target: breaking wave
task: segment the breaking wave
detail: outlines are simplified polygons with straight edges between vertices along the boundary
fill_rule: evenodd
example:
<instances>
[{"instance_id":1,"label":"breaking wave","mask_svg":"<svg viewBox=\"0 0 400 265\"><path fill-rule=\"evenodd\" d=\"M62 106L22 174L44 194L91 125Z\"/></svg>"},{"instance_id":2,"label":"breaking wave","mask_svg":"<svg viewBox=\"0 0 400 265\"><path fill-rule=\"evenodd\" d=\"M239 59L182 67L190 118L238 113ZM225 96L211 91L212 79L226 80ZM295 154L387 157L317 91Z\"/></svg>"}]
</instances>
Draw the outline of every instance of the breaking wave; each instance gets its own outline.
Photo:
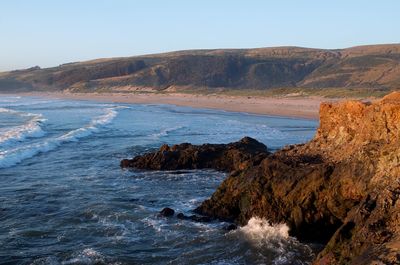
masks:
<instances>
[{"instance_id":1,"label":"breaking wave","mask_svg":"<svg viewBox=\"0 0 400 265\"><path fill-rule=\"evenodd\" d=\"M52 138L45 141L28 145L28 146L1 151L0 154L0 168L5 168L13 166L21 162L26 159L30 158L40 153L44 153L55 149L64 143L69 142L76 141L81 138L86 137L98 131L100 127L110 123L116 117L117 113L114 108L106 108L104 114L93 119L87 126L77 129L71 131L58 137Z\"/></svg>"},{"instance_id":2,"label":"breaking wave","mask_svg":"<svg viewBox=\"0 0 400 265\"><path fill-rule=\"evenodd\" d=\"M309 264L306 262L301 261L300 257L309 257L310 261L314 255L312 249L308 246L300 243L296 238L289 236L289 227L285 224L272 224L267 220L262 218L254 217L248 221L248 224L238 229L232 233L250 243L253 248L257 249L260 255L265 259L269 259L273 265L294 264Z\"/></svg>"},{"instance_id":3,"label":"breaking wave","mask_svg":"<svg viewBox=\"0 0 400 265\"><path fill-rule=\"evenodd\" d=\"M74 130L71 131L57 138L56 139L62 142L67 141L75 141L79 140L79 139L90 135L95 132L99 131L99 126L103 126L110 123L115 117L116 117L117 113L114 108L107 108L104 114L92 120L87 126Z\"/></svg>"},{"instance_id":4,"label":"breaking wave","mask_svg":"<svg viewBox=\"0 0 400 265\"><path fill-rule=\"evenodd\" d=\"M4 112L24 117L28 117L30 118L26 123L21 125L8 128L0 132L0 145L4 146L13 142L18 141L22 141L29 137L41 137L45 135L45 133L41 127L42 123L47 120L40 114L29 113L21 112L10 109L0 108L0 113Z\"/></svg>"},{"instance_id":5,"label":"breaking wave","mask_svg":"<svg viewBox=\"0 0 400 265\"><path fill-rule=\"evenodd\" d=\"M243 234L250 242L257 246L261 247L267 244L269 244L273 241L275 242L289 239L289 227L285 224L278 224L272 225L265 219L257 217L252 217L248 222L248 224L240 228L239 227L239 232Z\"/></svg>"}]
</instances>

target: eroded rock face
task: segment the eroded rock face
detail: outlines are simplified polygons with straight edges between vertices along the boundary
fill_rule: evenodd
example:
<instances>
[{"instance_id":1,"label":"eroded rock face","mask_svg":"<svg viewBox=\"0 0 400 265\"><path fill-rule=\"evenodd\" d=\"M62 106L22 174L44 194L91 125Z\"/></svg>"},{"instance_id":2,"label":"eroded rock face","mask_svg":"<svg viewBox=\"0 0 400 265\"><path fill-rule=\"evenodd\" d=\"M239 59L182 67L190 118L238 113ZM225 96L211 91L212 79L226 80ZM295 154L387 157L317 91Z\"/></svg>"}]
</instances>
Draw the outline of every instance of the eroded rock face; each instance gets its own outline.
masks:
<instances>
[{"instance_id":1,"label":"eroded rock face","mask_svg":"<svg viewBox=\"0 0 400 265\"><path fill-rule=\"evenodd\" d=\"M127 168L128 167L141 169L164 170L197 169L210 168L229 172L235 170L240 170L258 163L268 155L267 147L263 144L249 137L246 137L237 142L228 144L214 144L194 145L187 143L172 146L164 145L156 152L138 156L130 160L126 159L121 161L121 167Z\"/></svg>"},{"instance_id":2,"label":"eroded rock face","mask_svg":"<svg viewBox=\"0 0 400 265\"><path fill-rule=\"evenodd\" d=\"M253 216L263 217L274 223L286 222L289 226L291 234L305 241L317 241L327 244L315 259L315 264L400 264L400 92L395 92L374 103L364 103L356 101L322 104L320 112L320 127L314 139L306 144L287 147L270 155L257 153L246 154L247 160L236 159L241 156L235 152L233 164L222 163L225 153L216 147L216 153L212 155L214 149L206 148L209 159L205 165L220 170L235 170L224 181L210 199L202 203L194 212L215 218L233 221L243 226ZM199 168L199 159L186 160L175 165L182 155L193 147L181 146L178 150L177 158L169 160L159 152L130 160L133 166L154 169L187 168ZM169 161L161 163L162 159Z\"/></svg>"}]
</instances>

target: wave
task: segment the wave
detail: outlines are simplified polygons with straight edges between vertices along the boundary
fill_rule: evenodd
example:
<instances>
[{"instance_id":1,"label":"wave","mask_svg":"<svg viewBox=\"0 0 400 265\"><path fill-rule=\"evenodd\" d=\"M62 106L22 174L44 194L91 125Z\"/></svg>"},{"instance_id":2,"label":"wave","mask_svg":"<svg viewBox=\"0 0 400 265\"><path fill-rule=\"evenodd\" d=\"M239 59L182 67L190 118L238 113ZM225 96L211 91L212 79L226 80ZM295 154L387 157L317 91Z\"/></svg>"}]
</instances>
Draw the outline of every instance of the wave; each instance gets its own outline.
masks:
<instances>
[{"instance_id":1,"label":"wave","mask_svg":"<svg viewBox=\"0 0 400 265\"><path fill-rule=\"evenodd\" d=\"M107 108L104 114L94 119L86 126L69 132L55 139L62 142L67 141L75 141L79 140L79 139L90 135L94 132L97 132L99 128L96 126L103 126L110 123L116 116L117 115L117 111L115 111L115 108Z\"/></svg>"},{"instance_id":2,"label":"wave","mask_svg":"<svg viewBox=\"0 0 400 265\"><path fill-rule=\"evenodd\" d=\"M0 168L5 168L13 166L21 162L26 159L30 158L36 155L41 153L45 153L53 150L67 142L71 142L79 140L81 138L86 137L98 131L99 127L111 123L118 113L116 112L114 108L106 108L104 114L93 119L87 126L77 129L71 131L58 137L53 138L49 139L44 142L37 143L29 145L25 147L17 148L0 152Z\"/></svg>"},{"instance_id":3,"label":"wave","mask_svg":"<svg viewBox=\"0 0 400 265\"><path fill-rule=\"evenodd\" d=\"M61 261L59 257L53 256L44 257L33 260L32 265L40 265L44 264L55 265L67 265L84 264L88 265L97 264L111 264L108 262L106 262L106 257L101 253L92 248L86 248L82 250L73 252L69 257Z\"/></svg>"},{"instance_id":4,"label":"wave","mask_svg":"<svg viewBox=\"0 0 400 265\"><path fill-rule=\"evenodd\" d=\"M45 135L45 132L41 129L41 124L46 121L42 114L38 114L21 112L10 109L0 108L0 113L4 112L17 115L24 117L30 117L30 119L24 124L17 126L12 127L0 132L0 145L4 145L3 146L16 141L22 141L29 137L41 137Z\"/></svg>"},{"instance_id":5,"label":"wave","mask_svg":"<svg viewBox=\"0 0 400 265\"><path fill-rule=\"evenodd\" d=\"M269 244L273 241L277 241L286 240L289 238L289 227L285 224L279 224L271 225L268 220L261 218L256 217L252 217L248 222L248 224L240 228L239 227L239 232L243 234L247 240L255 245L260 247L264 245Z\"/></svg>"},{"instance_id":6,"label":"wave","mask_svg":"<svg viewBox=\"0 0 400 265\"><path fill-rule=\"evenodd\" d=\"M11 109L0 107L0 113L8 113L15 114L19 113L19 112L12 109Z\"/></svg>"},{"instance_id":7,"label":"wave","mask_svg":"<svg viewBox=\"0 0 400 265\"><path fill-rule=\"evenodd\" d=\"M18 102L18 99L0 99L0 103L13 103Z\"/></svg>"},{"instance_id":8,"label":"wave","mask_svg":"<svg viewBox=\"0 0 400 265\"><path fill-rule=\"evenodd\" d=\"M156 139L163 137L168 136L170 133L181 129L185 127L183 126L175 126L177 127L166 128L161 130L160 132L149 135L154 138L158 138Z\"/></svg>"},{"instance_id":9,"label":"wave","mask_svg":"<svg viewBox=\"0 0 400 265\"><path fill-rule=\"evenodd\" d=\"M4 101L0 102L0 103L4 103L1 105L8 107L22 107L39 105L44 104L52 103L56 103L56 101L54 100L40 100L26 101L14 100L10 100L8 101Z\"/></svg>"},{"instance_id":10,"label":"wave","mask_svg":"<svg viewBox=\"0 0 400 265\"><path fill-rule=\"evenodd\" d=\"M308 257L311 259L314 255L312 249L307 245L300 243L296 238L289 236L289 227L285 224L271 224L267 219L256 217L252 217L245 226L241 227L238 229L229 233L228 236L233 235L238 237L238 239L243 239L251 244L263 258L267 258L271 260L271 264L281 265L282 264L305 264L301 261L297 259L300 257Z\"/></svg>"}]
</instances>

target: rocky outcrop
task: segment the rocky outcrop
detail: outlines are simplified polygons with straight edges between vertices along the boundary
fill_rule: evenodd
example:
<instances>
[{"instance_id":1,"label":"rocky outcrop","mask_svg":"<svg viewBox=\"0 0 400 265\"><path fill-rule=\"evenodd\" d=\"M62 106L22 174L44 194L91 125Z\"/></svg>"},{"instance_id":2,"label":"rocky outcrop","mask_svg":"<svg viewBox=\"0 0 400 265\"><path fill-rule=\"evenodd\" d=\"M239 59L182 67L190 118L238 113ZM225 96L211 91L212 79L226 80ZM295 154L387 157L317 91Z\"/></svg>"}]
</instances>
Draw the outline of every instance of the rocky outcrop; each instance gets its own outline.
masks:
<instances>
[{"instance_id":1,"label":"rocky outcrop","mask_svg":"<svg viewBox=\"0 0 400 265\"><path fill-rule=\"evenodd\" d=\"M125 159L121 161L121 167L126 168L128 167L141 169L164 170L195 169L199 169L210 168L222 171L227 171L240 170L258 163L268 155L267 147L263 144L249 137L246 137L237 142L228 144L206 144L198 146L187 143L172 146L164 145L155 153L150 153L139 156L132 159Z\"/></svg>"},{"instance_id":2,"label":"rocky outcrop","mask_svg":"<svg viewBox=\"0 0 400 265\"><path fill-rule=\"evenodd\" d=\"M223 182L211 198L200 205L195 212L209 217L233 221L241 225L246 224L250 218L255 216L267 218L271 223L285 222L290 228L290 234L303 241L321 242L326 245L317 257L314 264L400 264L400 92L395 92L374 103L366 103L355 101L322 104L320 111L320 126L314 139L305 144L289 146L271 154L264 154L263 159L252 162L253 157L241 167L232 166L228 169L235 169ZM182 167L195 168L182 163Z\"/></svg>"}]
</instances>

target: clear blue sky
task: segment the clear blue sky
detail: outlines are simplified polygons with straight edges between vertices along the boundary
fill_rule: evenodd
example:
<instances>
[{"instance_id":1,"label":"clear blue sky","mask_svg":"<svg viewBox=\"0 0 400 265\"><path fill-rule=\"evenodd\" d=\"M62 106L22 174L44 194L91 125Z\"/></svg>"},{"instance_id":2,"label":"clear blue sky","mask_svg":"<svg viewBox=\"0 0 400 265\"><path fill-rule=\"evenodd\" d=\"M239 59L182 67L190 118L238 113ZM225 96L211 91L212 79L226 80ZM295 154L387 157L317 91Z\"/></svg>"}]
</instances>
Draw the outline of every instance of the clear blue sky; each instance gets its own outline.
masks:
<instances>
[{"instance_id":1,"label":"clear blue sky","mask_svg":"<svg viewBox=\"0 0 400 265\"><path fill-rule=\"evenodd\" d=\"M342 48L357 45L400 42L400 0L307 0L244 0L240 1L228 0L100 0L0 0L0 71L28 67L36 65L43 67L53 66L63 63L105 57L127 56L186 49L213 48L240 48L282 46L287 45L322 48Z\"/></svg>"}]
</instances>

